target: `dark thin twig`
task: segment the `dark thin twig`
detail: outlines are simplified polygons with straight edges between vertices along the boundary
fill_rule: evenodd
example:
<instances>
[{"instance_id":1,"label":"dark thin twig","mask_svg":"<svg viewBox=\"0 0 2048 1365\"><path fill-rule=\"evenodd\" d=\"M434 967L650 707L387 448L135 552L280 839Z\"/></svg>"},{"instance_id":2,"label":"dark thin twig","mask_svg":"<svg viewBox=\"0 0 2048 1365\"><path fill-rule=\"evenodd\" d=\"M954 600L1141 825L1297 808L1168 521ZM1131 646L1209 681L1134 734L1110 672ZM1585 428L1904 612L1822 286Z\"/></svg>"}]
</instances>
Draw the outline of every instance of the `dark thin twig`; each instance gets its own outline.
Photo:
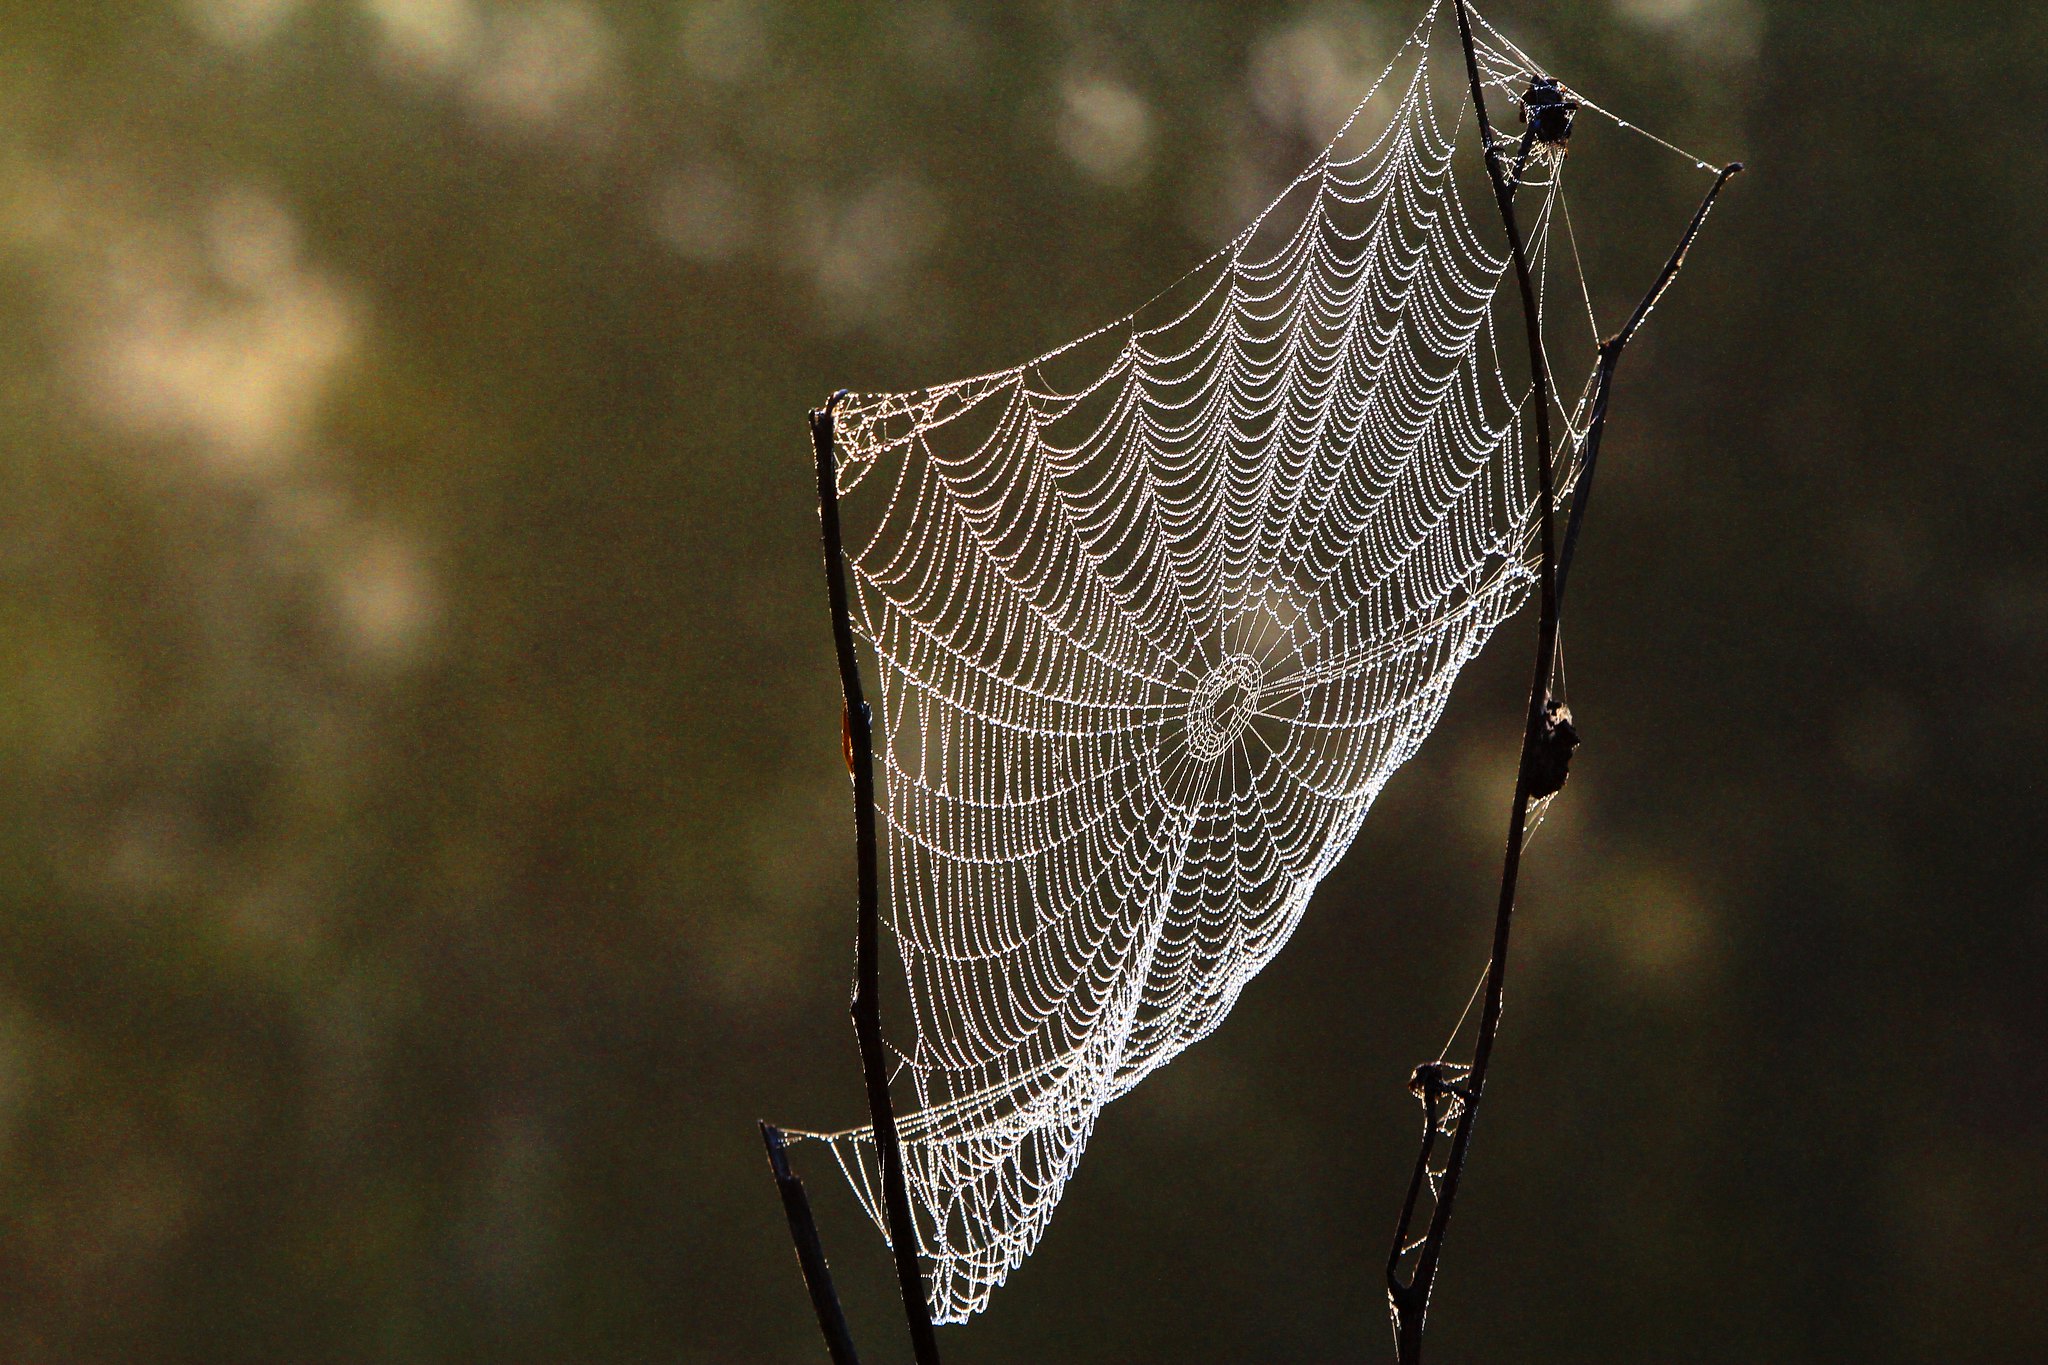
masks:
<instances>
[{"instance_id":1,"label":"dark thin twig","mask_svg":"<svg viewBox=\"0 0 2048 1365\"><path fill-rule=\"evenodd\" d=\"M1626 346L1674 280L1720 190L1743 166L1736 162L1720 171L1660 276L1621 330L1600 345L1598 375L1582 465L1561 553L1553 550L1554 491L1548 425L1547 379L1526 251L1513 211L1514 190L1529 150L1527 136L1512 179L1503 177L1480 78L1466 2L1457 0L1460 35L1492 187L1510 244L1529 334L1537 409L1539 495L1542 512L1542 593L1538 653L1514 798L1486 986L1486 1001L1472 1063L1457 1092L1462 1105L1428 1230L1416 1244L1408 1241L1421 1190L1430 1177L1430 1162L1441 1122L1437 1106L1442 1082L1432 1073L1424 1088L1425 1130L1389 1256L1387 1277L1399 1365L1419 1365L1428 1304L1500 1021L1510 929L1527 815L1532 755L1541 732L1556 653L1558 622L1569 565L1584 518L1607 414L1613 376ZM1411 1249L1419 1252L1413 1276L1404 1284L1399 1275L1400 1262Z\"/></svg>"},{"instance_id":2,"label":"dark thin twig","mask_svg":"<svg viewBox=\"0 0 2048 1365\"><path fill-rule=\"evenodd\" d=\"M792 1172L786 1158L784 1133L764 1121L759 1125L774 1177L780 1191L798 1259L833 1365L859 1365L858 1356L830 1274L803 1184Z\"/></svg>"},{"instance_id":3,"label":"dark thin twig","mask_svg":"<svg viewBox=\"0 0 2048 1365\"><path fill-rule=\"evenodd\" d=\"M1726 183L1744 169L1743 163L1733 162L1721 169L1659 276L1621 329L1601 343L1594 399L1567 526L1557 562L1557 591L1560 612L1565 588L1589 500L1608 411L1613 377L1625 348L1675 280L1705 220Z\"/></svg>"},{"instance_id":4,"label":"dark thin twig","mask_svg":"<svg viewBox=\"0 0 2048 1365\"><path fill-rule=\"evenodd\" d=\"M1387 1265L1387 1277L1391 1295L1400 1292L1399 1267L1403 1256L1412 1249L1407 1241L1420 1195L1429 1175L1429 1160L1433 1154L1441 1123L1437 1103L1443 1092L1437 1085L1426 1085L1421 1092L1425 1113L1423 1138L1399 1218Z\"/></svg>"},{"instance_id":5,"label":"dark thin twig","mask_svg":"<svg viewBox=\"0 0 2048 1365\"><path fill-rule=\"evenodd\" d=\"M1506 189L1506 195L1510 202L1515 198L1536 143L1536 127L1533 120L1524 132L1514 165Z\"/></svg>"},{"instance_id":6,"label":"dark thin twig","mask_svg":"<svg viewBox=\"0 0 2048 1365\"><path fill-rule=\"evenodd\" d=\"M920 1365L937 1365L940 1359L917 1256L918 1244L891 1095L880 1021L879 938L879 889L872 714L864 697L849 608L838 505L833 413L846 392L842 390L810 414L815 452L825 567L845 710L844 717L854 789L859 894L856 983L851 1006L878 1155L886 1221L915 1360Z\"/></svg>"},{"instance_id":7,"label":"dark thin twig","mask_svg":"<svg viewBox=\"0 0 2048 1365\"><path fill-rule=\"evenodd\" d=\"M1399 1365L1419 1365L1429 1299L1468 1151L1501 1014L1512 916L1527 816L1532 756L1542 731L1557 637L1556 550L1553 523L1555 490L1549 415L1550 395L1536 297L1524 241L1516 219L1510 181L1502 166L1486 105L1466 0L1456 0L1460 37L1485 157L1486 171L1506 233L1522 301L1532 372L1541 553L1539 637L1511 812L1482 1017L1449 1157L1411 1280L1401 1283L1397 1264L1409 1230L1406 1217L1397 1233L1388 1281ZM1427 1149L1434 1142L1427 1136L1420 1166L1426 1176Z\"/></svg>"}]
</instances>

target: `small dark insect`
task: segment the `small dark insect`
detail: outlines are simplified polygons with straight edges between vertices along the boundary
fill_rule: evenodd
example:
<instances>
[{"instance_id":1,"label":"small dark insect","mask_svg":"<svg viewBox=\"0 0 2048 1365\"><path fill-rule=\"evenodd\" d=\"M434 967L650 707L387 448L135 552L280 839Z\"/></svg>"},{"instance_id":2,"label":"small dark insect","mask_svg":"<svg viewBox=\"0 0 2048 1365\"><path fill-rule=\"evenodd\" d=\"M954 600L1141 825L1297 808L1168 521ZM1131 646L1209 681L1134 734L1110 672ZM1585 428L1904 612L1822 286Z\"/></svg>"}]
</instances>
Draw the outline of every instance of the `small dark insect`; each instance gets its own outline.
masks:
<instances>
[{"instance_id":1,"label":"small dark insect","mask_svg":"<svg viewBox=\"0 0 2048 1365\"><path fill-rule=\"evenodd\" d=\"M1530 754L1529 797L1533 800L1555 795L1564 785L1573 752L1580 742L1569 707L1552 697L1546 702L1541 729Z\"/></svg>"},{"instance_id":2,"label":"small dark insect","mask_svg":"<svg viewBox=\"0 0 2048 1365\"><path fill-rule=\"evenodd\" d=\"M1563 150L1570 138L1574 117L1580 106L1554 78L1539 75L1533 78L1530 88L1520 99L1522 121L1528 125L1531 138L1536 145L1559 150Z\"/></svg>"},{"instance_id":3,"label":"small dark insect","mask_svg":"<svg viewBox=\"0 0 2048 1365\"><path fill-rule=\"evenodd\" d=\"M1411 1074L1408 1090L1424 1105L1427 1120L1441 1136L1452 1135L1471 1097L1468 1066L1438 1061L1418 1065Z\"/></svg>"},{"instance_id":4,"label":"small dark insect","mask_svg":"<svg viewBox=\"0 0 2048 1365\"><path fill-rule=\"evenodd\" d=\"M1415 1097L1427 1101L1435 1094L1445 1093L1462 1098L1467 1094L1463 1082L1470 1068L1461 1064L1438 1061L1418 1065L1411 1073L1408 1088Z\"/></svg>"}]
</instances>

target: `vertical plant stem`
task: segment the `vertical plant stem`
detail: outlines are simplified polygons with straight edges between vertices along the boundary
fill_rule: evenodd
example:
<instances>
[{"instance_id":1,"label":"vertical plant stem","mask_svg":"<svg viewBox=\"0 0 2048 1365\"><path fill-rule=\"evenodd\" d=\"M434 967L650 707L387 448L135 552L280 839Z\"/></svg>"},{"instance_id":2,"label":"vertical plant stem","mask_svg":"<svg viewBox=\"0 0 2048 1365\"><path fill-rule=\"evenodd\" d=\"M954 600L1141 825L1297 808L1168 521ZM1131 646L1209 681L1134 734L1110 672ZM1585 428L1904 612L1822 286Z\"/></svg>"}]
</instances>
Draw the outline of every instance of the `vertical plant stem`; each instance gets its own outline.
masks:
<instances>
[{"instance_id":1,"label":"vertical plant stem","mask_svg":"<svg viewBox=\"0 0 2048 1365\"><path fill-rule=\"evenodd\" d=\"M1504 227L1521 298L1531 364L1541 556L1539 637L1515 785L1479 1034L1446 1168L1412 1279L1405 1285L1391 1272L1389 1284L1399 1365L1419 1365L1428 1305L1467 1156L1501 1016L1513 910L1526 826L1532 752L1541 732L1557 638L1556 551L1553 523L1555 493L1550 420L1550 390L1542 343L1541 324L1526 248L1515 214L1511 178L1501 164L1487 110L1466 0L1456 0L1458 23L1474 107L1483 144L1485 169ZM1398 1257L1405 1227L1397 1236L1395 1261Z\"/></svg>"},{"instance_id":2,"label":"vertical plant stem","mask_svg":"<svg viewBox=\"0 0 2048 1365\"><path fill-rule=\"evenodd\" d=\"M1414 1275L1404 1283L1399 1275L1421 1190L1428 1181L1439 1121L1436 1091L1426 1089L1424 1137L1399 1218L1387 1269L1399 1365L1420 1365L1427 1310L1499 1028L1521 852L1526 835L1532 754L1540 736L1557 652L1558 626L1567 575L1589 502L1616 369L1629 342L1674 281L1720 191L1743 166L1733 162L1718 174L1660 275L1622 328L1601 344L1595 392L1573 504L1561 552L1553 540L1555 476L1549 418L1549 387L1532 278L1513 203L1521 162L1527 158L1528 138L1513 177L1504 174L1486 106L1466 0L1456 0L1459 29L1487 170L1508 242L1522 302L1531 360L1541 539L1541 588L1537 655L1511 813L1482 1016L1471 1068L1458 1087L1462 1104L1427 1231L1418 1243Z\"/></svg>"},{"instance_id":3,"label":"vertical plant stem","mask_svg":"<svg viewBox=\"0 0 2048 1365\"><path fill-rule=\"evenodd\" d=\"M824 559L845 711L844 716L853 779L858 871L858 903L856 980L851 1006L880 1168L884 1211L916 1365L938 1365L940 1359L918 1260L918 1241L908 1195L906 1174L891 1096L880 1019L880 960L879 889L872 714L864 696L851 621L837 495L834 411L845 394L843 390L810 415L816 462Z\"/></svg>"}]
</instances>

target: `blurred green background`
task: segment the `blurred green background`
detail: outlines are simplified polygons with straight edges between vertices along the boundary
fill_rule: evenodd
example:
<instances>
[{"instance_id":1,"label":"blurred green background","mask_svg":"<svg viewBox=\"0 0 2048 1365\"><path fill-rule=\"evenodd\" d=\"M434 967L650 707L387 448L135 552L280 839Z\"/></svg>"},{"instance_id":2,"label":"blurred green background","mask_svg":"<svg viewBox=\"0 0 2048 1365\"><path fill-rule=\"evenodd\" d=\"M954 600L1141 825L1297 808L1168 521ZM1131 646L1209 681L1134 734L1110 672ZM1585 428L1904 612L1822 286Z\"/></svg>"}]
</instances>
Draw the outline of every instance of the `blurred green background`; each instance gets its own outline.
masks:
<instances>
[{"instance_id":1,"label":"blurred green background","mask_svg":"<svg viewBox=\"0 0 2048 1365\"><path fill-rule=\"evenodd\" d=\"M1333 130L1421 3L747 3L742 0L11 0L0 7L0 1360L11 1362L796 1362L822 1359L752 1122L855 1123L862 1100L848 1025L852 855L803 411L834 387L906 387L1016 362L1136 304L1215 246ZM1588 744L1533 853L1497 1076L1431 1322L1443 1360L2027 1361L2048 1358L2048 709L2048 466L2038 423L2048 298L2035 122L2048 94L2048 8L1881 0L1496 0L1488 14L1586 90L1709 156L1748 159L1681 285L1629 357L1566 635L1573 702ZM1520 624L1463 683L1442 731L1392 786L1296 938L1219 1033L1108 1113L1044 1246L973 1326L942 1333L949 1361L1335 1361L1389 1357L1380 1269L1418 1118L1402 1081L1441 1041L1483 959L1527 645ZM799 1149L858 1336L875 1361L905 1356L879 1242L816 1149ZM1654 161L1592 217L1619 290L1647 276L1701 187L1681 163Z\"/></svg>"}]
</instances>

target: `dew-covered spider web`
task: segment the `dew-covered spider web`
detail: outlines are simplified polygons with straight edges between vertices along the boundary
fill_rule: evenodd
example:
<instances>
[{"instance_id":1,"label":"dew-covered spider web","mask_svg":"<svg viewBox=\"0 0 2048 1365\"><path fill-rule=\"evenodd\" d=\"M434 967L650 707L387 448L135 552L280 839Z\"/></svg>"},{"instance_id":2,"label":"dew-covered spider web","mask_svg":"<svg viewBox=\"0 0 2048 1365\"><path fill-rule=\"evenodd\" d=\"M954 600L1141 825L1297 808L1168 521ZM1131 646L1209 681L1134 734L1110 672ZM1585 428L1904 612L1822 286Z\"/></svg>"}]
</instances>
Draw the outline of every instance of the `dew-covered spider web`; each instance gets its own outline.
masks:
<instances>
[{"instance_id":1,"label":"dew-covered spider web","mask_svg":"<svg viewBox=\"0 0 2048 1365\"><path fill-rule=\"evenodd\" d=\"M1537 511L1523 411L1533 392L1507 254L1483 178L1451 6L1435 0L1335 140L1232 244L1138 312L1016 368L910 393L848 396L837 408L839 479L855 628L877 673L886 921L903 966L913 1030L894 1038L905 1165L935 1319L964 1321L1036 1246L1104 1107L1212 1030L1286 941L1389 778L1432 732L1461 669L1532 592ZM1476 18L1480 60L1546 300L1577 322L1547 335L1560 425L1559 488L1570 491L1598 336L1562 191L1562 149L1522 156L1514 101L1543 67ZM822 1134L876 1223L886 1229L871 1131Z\"/></svg>"}]
</instances>

